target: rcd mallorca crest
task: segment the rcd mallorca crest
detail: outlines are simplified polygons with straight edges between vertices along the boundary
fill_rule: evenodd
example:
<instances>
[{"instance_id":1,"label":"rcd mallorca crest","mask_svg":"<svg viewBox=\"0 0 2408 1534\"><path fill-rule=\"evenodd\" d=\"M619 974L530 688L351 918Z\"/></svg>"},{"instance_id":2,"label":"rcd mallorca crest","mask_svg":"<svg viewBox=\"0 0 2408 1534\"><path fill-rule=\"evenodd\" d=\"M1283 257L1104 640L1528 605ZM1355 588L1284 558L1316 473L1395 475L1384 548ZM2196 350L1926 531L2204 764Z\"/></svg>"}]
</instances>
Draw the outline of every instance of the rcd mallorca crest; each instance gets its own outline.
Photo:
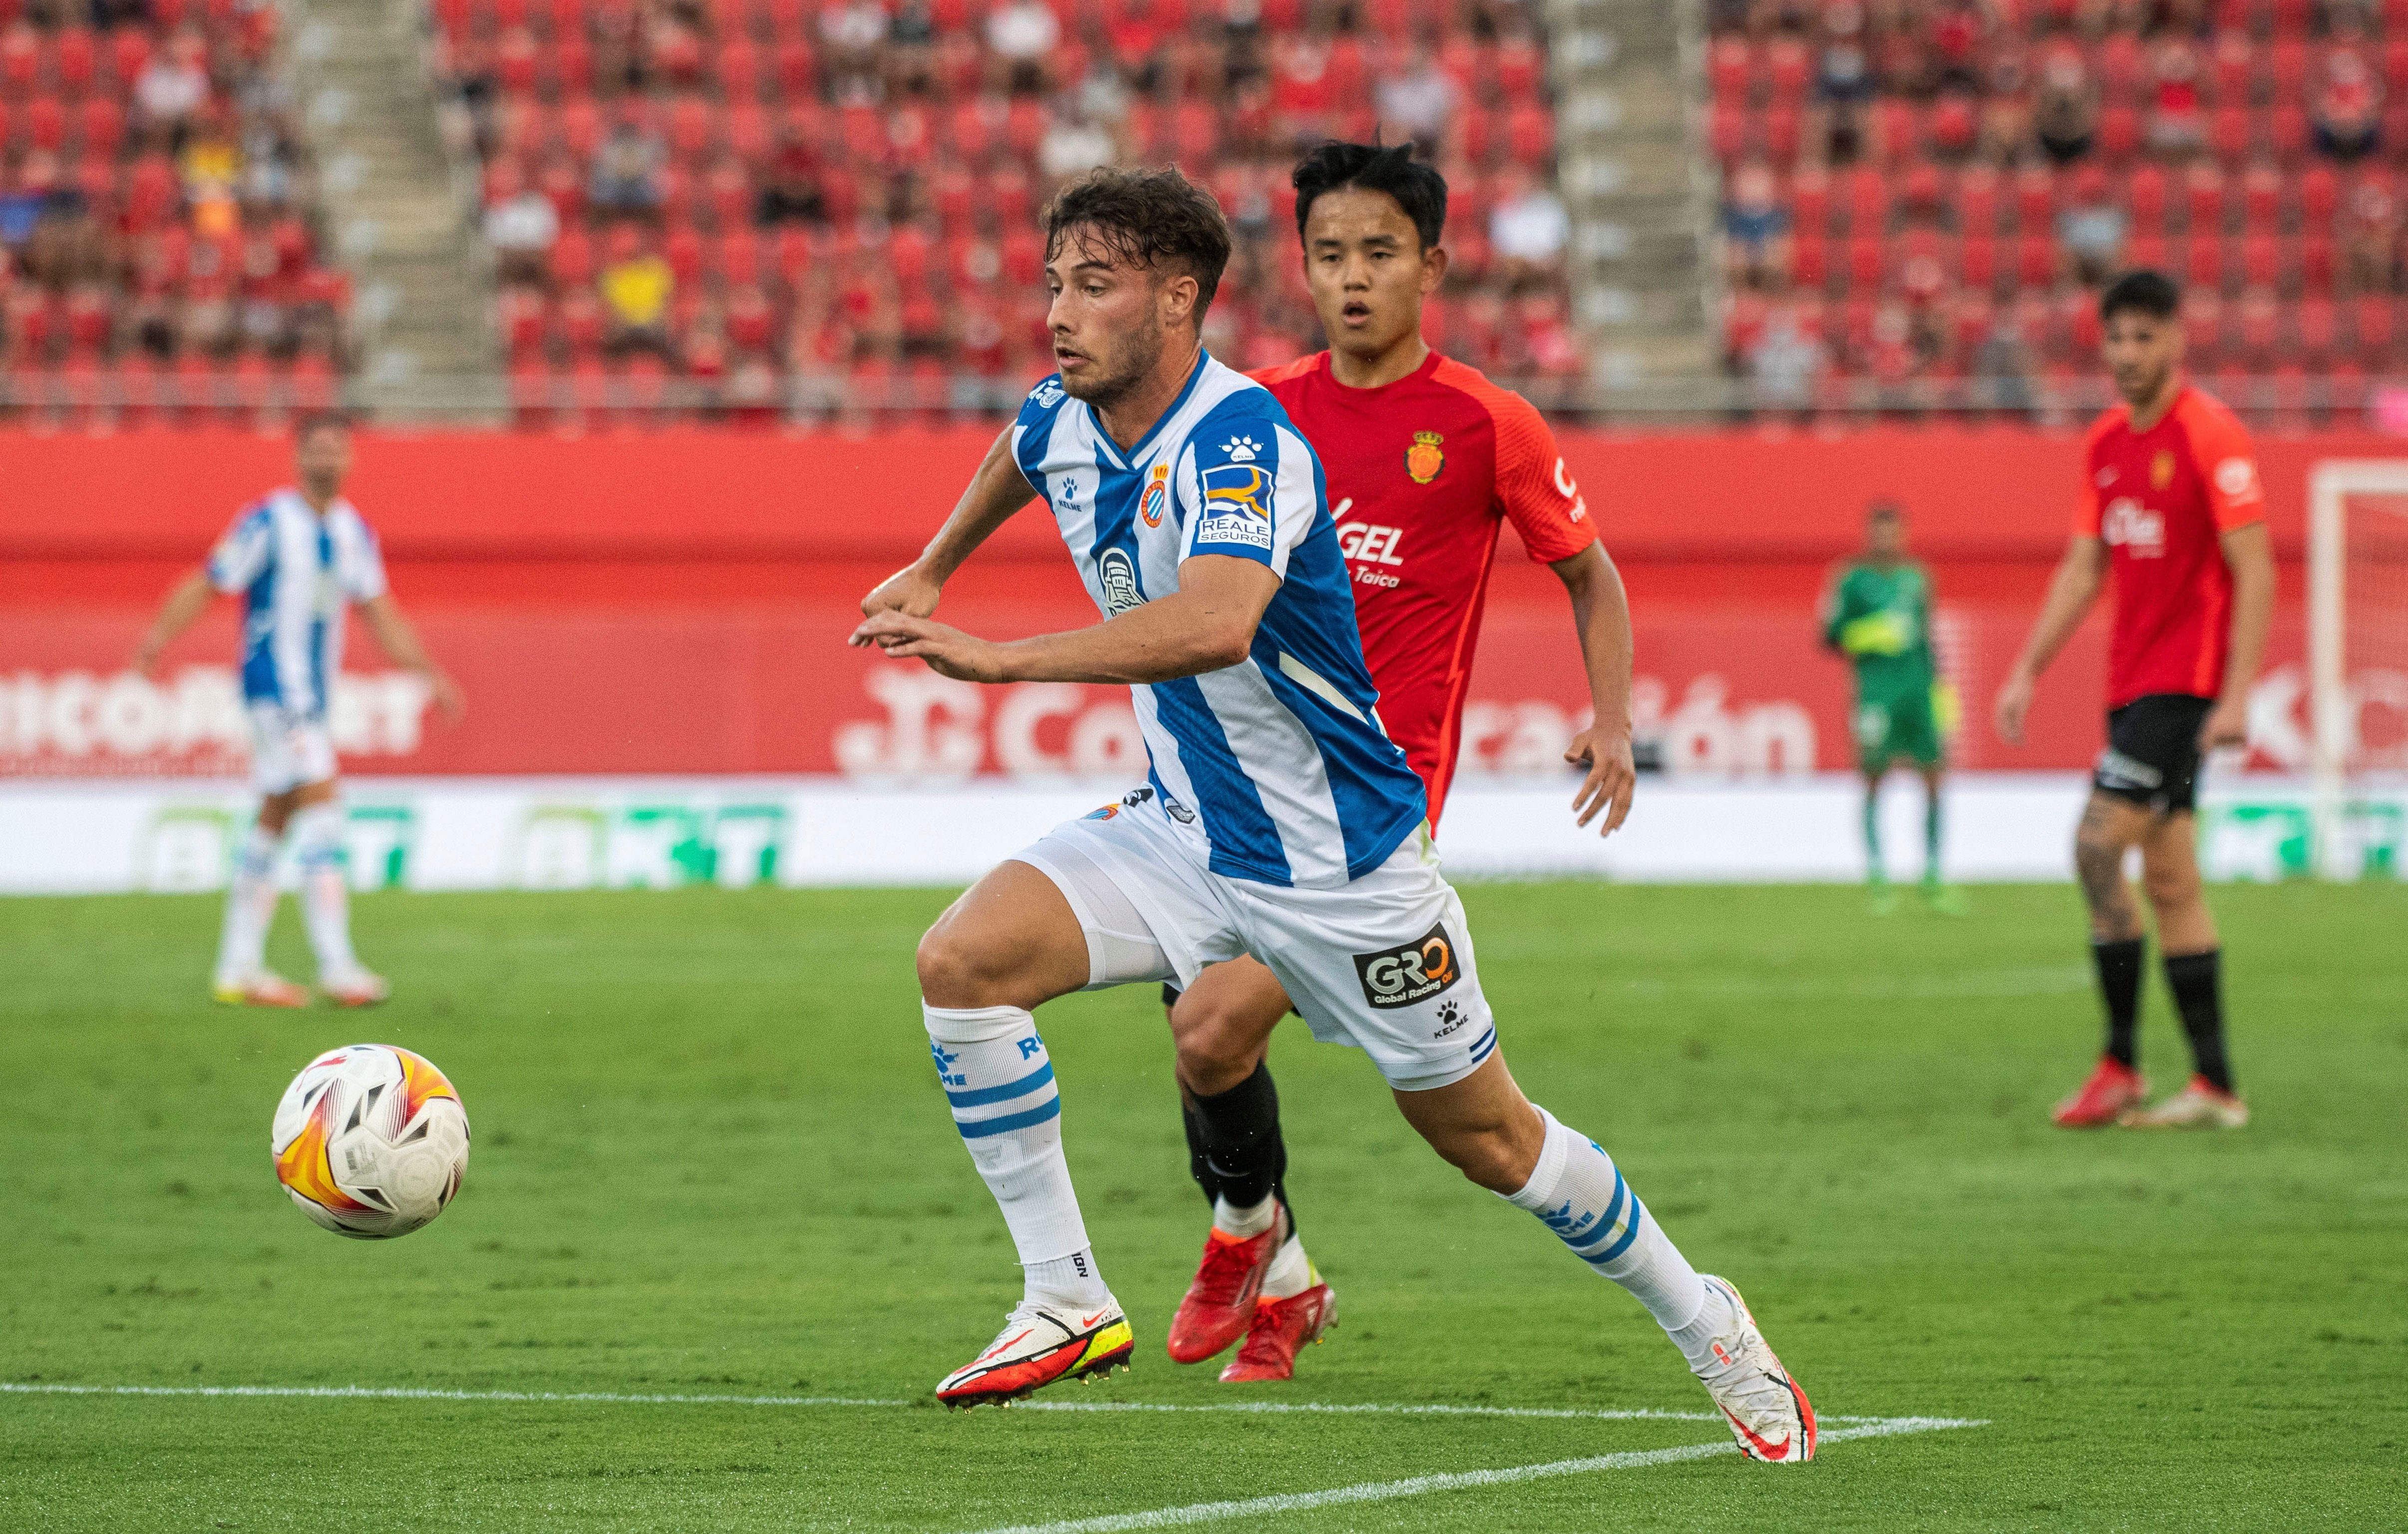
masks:
<instances>
[{"instance_id":1,"label":"rcd mallorca crest","mask_svg":"<svg viewBox=\"0 0 2408 1534\"><path fill-rule=\"evenodd\" d=\"M1440 433L1421 430L1413 435L1413 442L1405 452L1405 466L1412 480L1418 484L1428 484L1440 473L1444 464Z\"/></svg>"}]
</instances>

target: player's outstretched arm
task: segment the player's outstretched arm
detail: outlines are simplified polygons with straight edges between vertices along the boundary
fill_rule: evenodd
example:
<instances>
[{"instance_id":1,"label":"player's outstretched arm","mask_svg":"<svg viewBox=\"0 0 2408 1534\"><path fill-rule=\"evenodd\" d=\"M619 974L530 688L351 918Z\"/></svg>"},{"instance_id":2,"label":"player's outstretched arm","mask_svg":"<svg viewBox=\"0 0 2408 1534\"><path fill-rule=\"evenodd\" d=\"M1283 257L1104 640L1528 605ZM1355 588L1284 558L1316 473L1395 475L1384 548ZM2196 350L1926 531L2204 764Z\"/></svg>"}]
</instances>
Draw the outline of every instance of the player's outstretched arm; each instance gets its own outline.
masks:
<instances>
[{"instance_id":1,"label":"player's outstretched arm","mask_svg":"<svg viewBox=\"0 0 2408 1534\"><path fill-rule=\"evenodd\" d=\"M2093 535L2073 538L2053 578L2038 621L1996 699L1995 722L1999 734L2010 745L2021 745L2024 724L2037 679L2074 633L2096 598L2103 579L2106 558L2104 542Z\"/></svg>"},{"instance_id":2,"label":"player's outstretched arm","mask_svg":"<svg viewBox=\"0 0 2408 1534\"><path fill-rule=\"evenodd\" d=\"M876 645L890 656L921 658L942 675L981 682L1033 681L1140 684L1174 680L1224 668L1245 660L1263 613L1279 589L1280 578L1264 563L1236 555L1193 555L1179 566L1179 590L1086 628L1009 642L992 642L924 618L892 609L871 614L854 632L852 643Z\"/></svg>"},{"instance_id":3,"label":"player's outstretched arm","mask_svg":"<svg viewBox=\"0 0 2408 1534\"><path fill-rule=\"evenodd\" d=\"M380 594L359 604L360 614L380 650L394 664L425 679L439 714L448 722L456 722L465 715L465 697L455 681L432 659L396 601L389 593Z\"/></svg>"},{"instance_id":4,"label":"player's outstretched arm","mask_svg":"<svg viewBox=\"0 0 2408 1534\"><path fill-rule=\"evenodd\" d=\"M1636 786L1629 708L1633 643L1626 589L1603 544L1593 542L1578 553L1550 565L1567 589L1592 696L1594 724L1575 737L1565 754L1568 763L1586 766L1587 771L1573 801L1578 825L1584 827L1603 813L1599 836L1610 836L1627 819Z\"/></svg>"},{"instance_id":5,"label":"player's outstretched arm","mask_svg":"<svg viewBox=\"0 0 2408 1534\"><path fill-rule=\"evenodd\" d=\"M2223 532L2220 543L2233 580L2233 607L2226 677L2218 698L2202 725L2198 744L2202 751L2246 744L2249 694L2262 658L2275 596L2275 574L2267 525L2261 521Z\"/></svg>"},{"instance_id":6,"label":"player's outstretched arm","mask_svg":"<svg viewBox=\"0 0 2408 1534\"><path fill-rule=\"evenodd\" d=\"M159 661L166 647L205 613L216 593L206 569L194 569L172 588L151 626L136 649L133 661L134 670L147 679L155 679Z\"/></svg>"},{"instance_id":7,"label":"player's outstretched arm","mask_svg":"<svg viewBox=\"0 0 2408 1534\"><path fill-rule=\"evenodd\" d=\"M999 527L1031 500L1034 494L1012 454L1011 428L1007 427L992 445L953 512L915 561L879 584L860 603L865 618L887 610L924 619L936 610L943 582ZM854 645L868 642L856 635Z\"/></svg>"}]
</instances>

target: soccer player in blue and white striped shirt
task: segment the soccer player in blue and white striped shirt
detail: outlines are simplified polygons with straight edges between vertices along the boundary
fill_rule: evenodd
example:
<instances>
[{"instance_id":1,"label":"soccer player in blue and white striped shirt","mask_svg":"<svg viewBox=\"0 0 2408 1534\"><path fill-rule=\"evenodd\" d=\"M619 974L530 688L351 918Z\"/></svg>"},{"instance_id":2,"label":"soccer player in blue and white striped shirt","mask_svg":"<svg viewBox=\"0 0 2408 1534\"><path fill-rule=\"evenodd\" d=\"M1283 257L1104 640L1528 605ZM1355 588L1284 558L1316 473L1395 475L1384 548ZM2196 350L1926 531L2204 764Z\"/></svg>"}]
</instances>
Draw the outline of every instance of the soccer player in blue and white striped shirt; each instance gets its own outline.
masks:
<instances>
[{"instance_id":1,"label":"soccer player in blue and white striped shirt","mask_svg":"<svg viewBox=\"0 0 2408 1534\"><path fill-rule=\"evenodd\" d=\"M922 558L869 594L854 640L962 680L1129 683L1152 768L1143 787L1046 835L979 881L925 935L917 953L924 1024L952 1117L1010 1227L1025 1273L1024 1297L992 1344L936 1387L953 1407L1008 1401L1059 1381L1107 1372L1131 1356L1133 1329L1097 1269L1062 1151L1060 1087L1030 1009L1077 989L1193 979L1207 966L1249 953L1269 968L1319 1039L1365 1049L1412 1126L1464 1174L1537 1217L1584 1262L1639 1298L1678 1344L1751 1457L1788 1462L1812 1456L1815 1419L1729 1283L1694 1270L1596 1143L1527 1101L1506 1068L1460 901L1437 867L1422 783L1381 724L1319 460L1270 392L1204 353L1199 330L1231 246L1211 196L1174 172L1106 171L1071 183L1046 210L1049 323L1060 372L1038 385ZM932 621L944 580L1033 495L1044 498L1103 622L1080 630L996 644Z\"/></svg>"},{"instance_id":2,"label":"soccer player in blue and white striped shirt","mask_svg":"<svg viewBox=\"0 0 2408 1534\"><path fill-rule=\"evenodd\" d=\"M241 685L253 739L252 776L262 796L258 816L240 848L229 887L212 993L221 1003L291 1007L307 1004L308 992L265 968L265 945L278 899L275 860L289 834L299 865L305 925L318 963L320 991L341 1005L369 1005L385 999L388 984L358 962L350 940L344 828L328 709L341 657L346 614L355 605L377 644L394 664L423 676L442 716L456 720L464 707L458 686L430 658L388 590L376 537L340 491L352 461L350 431L341 418L326 414L303 422L296 441L297 487L276 489L241 512L207 561L174 588L135 657L136 670L153 676L166 645L199 619L220 594L243 600Z\"/></svg>"}]
</instances>

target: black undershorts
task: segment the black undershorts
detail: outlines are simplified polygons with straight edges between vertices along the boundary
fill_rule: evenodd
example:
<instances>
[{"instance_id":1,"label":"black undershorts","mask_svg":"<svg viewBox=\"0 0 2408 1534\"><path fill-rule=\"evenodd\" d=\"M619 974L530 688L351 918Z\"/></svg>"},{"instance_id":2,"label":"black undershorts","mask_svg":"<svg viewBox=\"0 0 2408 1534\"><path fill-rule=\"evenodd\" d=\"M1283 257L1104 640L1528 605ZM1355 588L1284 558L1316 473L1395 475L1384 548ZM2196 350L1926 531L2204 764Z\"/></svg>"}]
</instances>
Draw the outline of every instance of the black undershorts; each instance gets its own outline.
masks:
<instances>
[{"instance_id":1,"label":"black undershorts","mask_svg":"<svg viewBox=\"0 0 2408 1534\"><path fill-rule=\"evenodd\" d=\"M2194 810L2201 759L2197 738L2214 700L2187 695L2147 695L2108 712L2108 742L2094 768L2093 789L2163 815Z\"/></svg>"}]
</instances>

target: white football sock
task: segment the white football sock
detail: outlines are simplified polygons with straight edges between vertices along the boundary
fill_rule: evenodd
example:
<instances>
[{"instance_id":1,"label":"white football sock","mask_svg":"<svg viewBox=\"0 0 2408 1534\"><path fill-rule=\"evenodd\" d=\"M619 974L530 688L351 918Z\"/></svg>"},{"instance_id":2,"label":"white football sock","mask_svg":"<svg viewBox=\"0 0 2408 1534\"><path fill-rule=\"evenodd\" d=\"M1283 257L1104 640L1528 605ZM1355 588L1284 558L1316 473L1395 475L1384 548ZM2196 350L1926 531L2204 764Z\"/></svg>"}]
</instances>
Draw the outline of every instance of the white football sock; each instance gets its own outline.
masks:
<instances>
[{"instance_id":1,"label":"white football sock","mask_svg":"<svg viewBox=\"0 0 2408 1534\"><path fill-rule=\"evenodd\" d=\"M1583 1260L1637 1297L1669 1333L1686 1334L1705 1310L1707 1291L1700 1278L1651 1218L1603 1149L1540 1110L1546 1125L1546 1140L1529 1183L1508 1200L1538 1216ZM1698 1361L1679 1334L1675 1336L1693 1366Z\"/></svg>"},{"instance_id":2,"label":"white football sock","mask_svg":"<svg viewBox=\"0 0 2408 1534\"><path fill-rule=\"evenodd\" d=\"M1025 1299L1050 1300L1062 1307L1084 1309L1102 1305L1111 1299L1110 1292L1097 1274L1091 1251L1083 1249L1068 1255L1025 1266Z\"/></svg>"},{"instance_id":3,"label":"white football sock","mask_svg":"<svg viewBox=\"0 0 2408 1534\"><path fill-rule=\"evenodd\" d=\"M264 951L279 896L275 879L275 860L282 837L254 823L237 850L225 900L215 979L229 984L245 980L264 968Z\"/></svg>"},{"instance_id":4,"label":"white football sock","mask_svg":"<svg viewBox=\"0 0 2408 1534\"><path fill-rule=\"evenodd\" d=\"M349 975L360 968L350 938L347 880L346 815L338 803L321 803L306 806L294 815L291 824L300 875L301 899L308 936L317 959L321 980Z\"/></svg>"},{"instance_id":5,"label":"white football sock","mask_svg":"<svg viewBox=\"0 0 2408 1534\"><path fill-rule=\"evenodd\" d=\"M1268 1196L1255 1205L1243 1208L1232 1205L1226 1197L1216 1198L1213 1227L1228 1235L1243 1239L1254 1237L1272 1227L1277 1216L1277 1198L1276 1194Z\"/></svg>"},{"instance_id":6,"label":"white football sock","mask_svg":"<svg viewBox=\"0 0 2408 1534\"><path fill-rule=\"evenodd\" d=\"M1060 1104L1052 1065L1028 1011L1017 1008L944 1009L924 1003L924 1017L941 1083L966 1145L1007 1221L1027 1279L1029 1298L1042 1298L1037 1275L1043 1265L1087 1254L1090 1245L1061 1146ZM1102 1288L1092 1255L1086 1255L1087 1278ZM1096 1302L1061 1294L1074 1303Z\"/></svg>"},{"instance_id":7,"label":"white football sock","mask_svg":"<svg viewBox=\"0 0 2408 1534\"><path fill-rule=\"evenodd\" d=\"M1261 1293L1269 1298L1287 1298L1302 1293L1319 1282L1319 1276L1301 1244L1300 1238L1291 1237L1281 1248L1267 1270Z\"/></svg>"}]
</instances>

